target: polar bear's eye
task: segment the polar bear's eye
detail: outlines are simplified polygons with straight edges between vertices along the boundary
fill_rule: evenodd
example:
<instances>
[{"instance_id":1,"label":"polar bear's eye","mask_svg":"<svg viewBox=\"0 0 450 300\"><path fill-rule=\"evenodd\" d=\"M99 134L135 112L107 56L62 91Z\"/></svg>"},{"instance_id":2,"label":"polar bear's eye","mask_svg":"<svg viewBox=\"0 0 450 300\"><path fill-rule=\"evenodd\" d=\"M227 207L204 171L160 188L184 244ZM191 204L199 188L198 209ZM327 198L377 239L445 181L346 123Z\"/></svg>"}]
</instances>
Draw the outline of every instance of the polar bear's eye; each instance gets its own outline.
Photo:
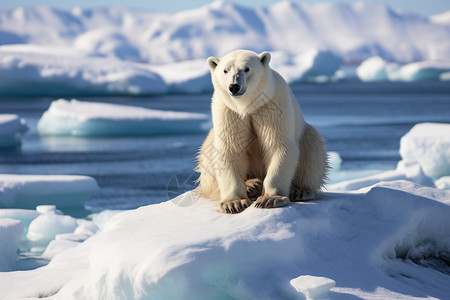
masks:
<instances>
[{"instance_id":1,"label":"polar bear's eye","mask_svg":"<svg viewBox=\"0 0 450 300\"><path fill-rule=\"evenodd\" d=\"M243 71L248 72L251 70L248 68L249 67L245 68L245 70Z\"/></svg>"},{"instance_id":2,"label":"polar bear's eye","mask_svg":"<svg viewBox=\"0 0 450 300\"><path fill-rule=\"evenodd\" d=\"M229 72L226 70L224 70L224 73L227 74Z\"/></svg>"}]
</instances>

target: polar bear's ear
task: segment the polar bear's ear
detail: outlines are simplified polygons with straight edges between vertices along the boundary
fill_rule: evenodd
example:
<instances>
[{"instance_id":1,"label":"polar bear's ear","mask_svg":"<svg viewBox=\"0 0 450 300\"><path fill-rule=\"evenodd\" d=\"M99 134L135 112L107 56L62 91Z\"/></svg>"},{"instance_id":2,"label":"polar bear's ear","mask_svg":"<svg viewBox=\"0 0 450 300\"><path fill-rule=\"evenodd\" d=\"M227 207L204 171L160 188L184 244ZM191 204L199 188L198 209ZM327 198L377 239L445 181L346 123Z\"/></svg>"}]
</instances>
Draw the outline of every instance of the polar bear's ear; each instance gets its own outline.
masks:
<instances>
[{"instance_id":1,"label":"polar bear's ear","mask_svg":"<svg viewBox=\"0 0 450 300\"><path fill-rule=\"evenodd\" d=\"M271 58L271 54L268 52L265 51L259 54L259 58L261 62L264 66L268 66L269 63Z\"/></svg>"},{"instance_id":2,"label":"polar bear's ear","mask_svg":"<svg viewBox=\"0 0 450 300\"><path fill-rule=\"evenodd\" d=\"M209 57L207 60L207 62L208 66L211 71L214 71L218 64L219 64L220 60L218 58L214 57Z\"/></svg>"}]
</instances>

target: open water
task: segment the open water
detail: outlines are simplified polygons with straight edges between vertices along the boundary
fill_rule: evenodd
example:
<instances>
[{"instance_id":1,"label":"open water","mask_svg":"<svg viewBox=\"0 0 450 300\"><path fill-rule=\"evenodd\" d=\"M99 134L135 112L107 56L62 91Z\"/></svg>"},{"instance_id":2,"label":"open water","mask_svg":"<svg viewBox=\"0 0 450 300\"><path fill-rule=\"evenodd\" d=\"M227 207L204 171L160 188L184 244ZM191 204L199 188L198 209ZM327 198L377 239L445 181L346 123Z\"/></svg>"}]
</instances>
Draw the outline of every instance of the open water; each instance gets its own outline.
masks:
<instances>
[{"instance_id":1,"label":"open water","mask_svg":"<svg viewBox=\"0 0 450 300\"><path fill-rule=\"evenodd\" d=\"M189 181L197 176L193 171L196 154L206 134L140 137L92 138L38 136L36 129L38 120L54 98L0 98L0 113L15 113L26 119L31 130L23 137L21 148L0 152L0 173L31 174L56 174L87 175L95 178L102 189L87 202L87 208L95 212L107 209L131 209L143 205L165 201L186 189L192 188ZM421 122L439 122L450 123L450 83L442 82L398 83L375 83L342 82L322 85L296 85L292 87L302 109L306 120L317 127L327 141L328 151L337 151L343 159L341 171L330 177L334 181L361 176L395 168L400 158L398 151L400 138L415 124ZM79 100L109 102L158 109L210 113L210 94L187 95L183 93L150 97L100 97L78 98ZM186 178L190 179L183 184Z\"/></svg>"}]
</instances>

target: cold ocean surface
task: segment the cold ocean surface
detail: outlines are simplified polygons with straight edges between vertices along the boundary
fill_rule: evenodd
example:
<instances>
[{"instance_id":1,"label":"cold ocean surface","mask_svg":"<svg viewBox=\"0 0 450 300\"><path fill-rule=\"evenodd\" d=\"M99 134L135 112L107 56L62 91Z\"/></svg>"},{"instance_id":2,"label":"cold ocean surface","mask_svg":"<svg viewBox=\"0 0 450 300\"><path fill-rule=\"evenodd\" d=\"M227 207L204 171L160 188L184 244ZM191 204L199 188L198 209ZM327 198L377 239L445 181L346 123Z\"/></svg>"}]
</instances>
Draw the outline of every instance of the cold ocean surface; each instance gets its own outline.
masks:
<instances>
[{"instance_id":1,"label":"cold ocean surface","mask_svg":"<svg viewBox=\"0 0 450 300\"><path fill-rule=\"evenodd\" d=\"M18 149L0 152L0 173L69 175L86 175L95 177L101 189L85 204L89 210L96 212L108 209L131 209L144 205L166 201L187 190L192 189L192 182L198 175L193 171L196 154L207 133L184 135L93 138L42 136L37 135L37 121L55 98L0 98L0 113L14 113L25 119L31 130L22 137L22 146ZM399 139L418 122L435 122L450 123L450 86L447 82L378 83L341 82L321 85L311 84L293 85L293 89L307 121L317 127L327 141L327 150L338 152L343 160L340 171L331 174L331 183L394 169L400 159L399 150ZM155 109L205 113L210 114L210 94L170 94L150 97L102 97L76 98L81 100L131 105Z\"/></svg>"}]
</instances>

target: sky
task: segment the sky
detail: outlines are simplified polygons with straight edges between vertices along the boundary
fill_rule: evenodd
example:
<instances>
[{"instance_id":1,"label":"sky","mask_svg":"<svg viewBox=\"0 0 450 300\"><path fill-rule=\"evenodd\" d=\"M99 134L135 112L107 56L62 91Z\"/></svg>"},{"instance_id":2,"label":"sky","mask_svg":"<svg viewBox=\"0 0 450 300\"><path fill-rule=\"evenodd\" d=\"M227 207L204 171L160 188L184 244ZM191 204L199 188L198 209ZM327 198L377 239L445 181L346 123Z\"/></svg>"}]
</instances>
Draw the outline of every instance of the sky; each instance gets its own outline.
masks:
<instances>
[{"instance_id":1,"label":"sky","mask_svg":"<svg viewBox=\"0 0 450 300\"><path fill-rule=\"evenodd\" d=\"M66 9L70 9L75 6L86 7L92 7L118 5L136 7L155 11L172 12L180 11L194 8L202 6L212 2L212 0L163 0L96 0L0 0L0 10L15 8L21 6L32 6L43 5ZM317 3L322 2L344 2L348 3L359 2L383 2L389 5L390 7L423 15L431 15L441 13L450 10L450 0L373 0L369 1L353 0L330 0L326 1L320 0L290 0L294 2ZM281 1L279 0L255 0L251 1L237 0L230 0L232 2L247 6L265 6Z\"/></svg>"}]
</instances>

